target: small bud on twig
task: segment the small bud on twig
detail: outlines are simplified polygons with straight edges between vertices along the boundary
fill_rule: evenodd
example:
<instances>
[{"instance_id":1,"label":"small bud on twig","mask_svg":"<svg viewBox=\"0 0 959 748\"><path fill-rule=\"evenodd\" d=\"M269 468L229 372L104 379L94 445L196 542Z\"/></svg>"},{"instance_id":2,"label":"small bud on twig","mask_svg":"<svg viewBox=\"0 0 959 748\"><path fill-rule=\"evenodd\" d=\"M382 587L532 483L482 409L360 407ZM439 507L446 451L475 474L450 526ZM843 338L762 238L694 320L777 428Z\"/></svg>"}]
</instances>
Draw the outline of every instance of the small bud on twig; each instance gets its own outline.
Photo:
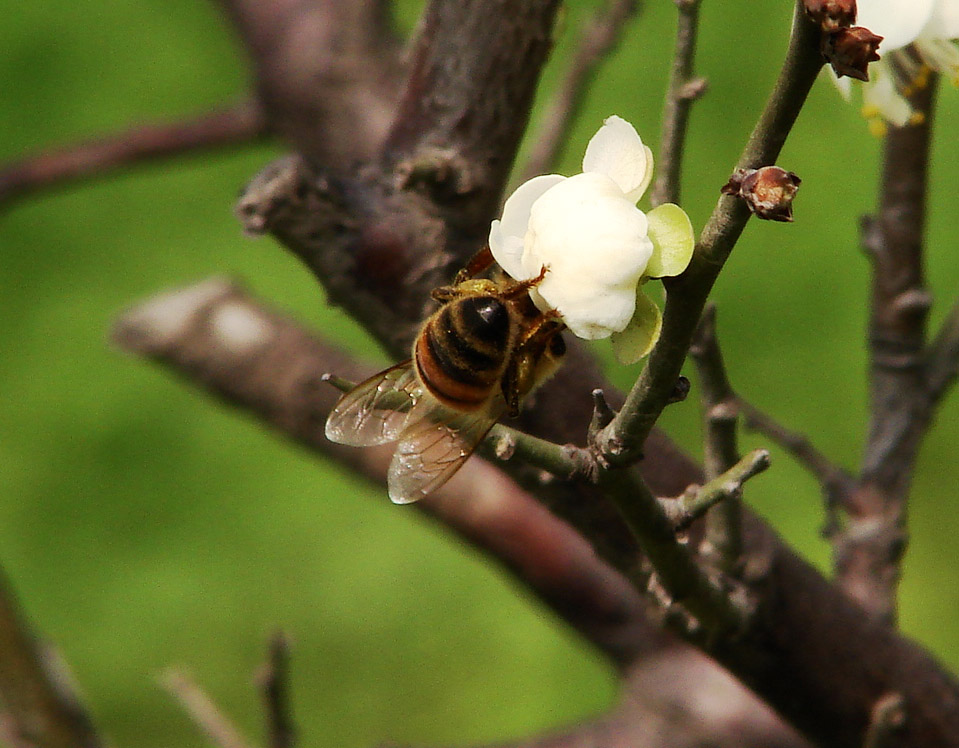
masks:
<instances>
[{"instance_id":1,"label":"small bud on twig","mask_svg":"<svg viewBox=\"0 0 959 748\"><path fill-rule=\"evenodd\" d=\"M758 169L738 169L721 189L722 194L741 197L757 217L761 219L785 222L792 222L792 202L802 181L798 176L777 166L765 166Z\"/></svg>"},{"instance_id":2,"label":"small bud on twig","mask_svg":"<svg viewBox=\"0 0 959 748\"><path fill-rule=\"evenodd\" d=\"M680 375L677 380L667 402L669 404L673 404L683 402L687 398L691 388L690 380L687 377Z\"/></svg>"},{"instance_id":3,"label":"small bud on twig","mask_svg":"<svg viewBox=\"0 0 959 748\"><path fill-rule=\"evenodd\" d=\"M806 12L814 22L820 25L824 32L834 31L841 27L850 27L855 23L857 14L856 0L804 0L804 7Z\"/></svg>"},{"instance_id":4,"label":"small bud on twig","mask_svg":"<svg viewBox=\"0 0 959 748\"><path fill-rule=\"evenodd\" d=\"M869 81L867 65L880 59L877 49L883 38L873 33L865 27L852 27L850 28L840 28L833 32L824 34L821 45L821 51L838 76L847 76L863 81Z\"/></svg>"}]
</instances>

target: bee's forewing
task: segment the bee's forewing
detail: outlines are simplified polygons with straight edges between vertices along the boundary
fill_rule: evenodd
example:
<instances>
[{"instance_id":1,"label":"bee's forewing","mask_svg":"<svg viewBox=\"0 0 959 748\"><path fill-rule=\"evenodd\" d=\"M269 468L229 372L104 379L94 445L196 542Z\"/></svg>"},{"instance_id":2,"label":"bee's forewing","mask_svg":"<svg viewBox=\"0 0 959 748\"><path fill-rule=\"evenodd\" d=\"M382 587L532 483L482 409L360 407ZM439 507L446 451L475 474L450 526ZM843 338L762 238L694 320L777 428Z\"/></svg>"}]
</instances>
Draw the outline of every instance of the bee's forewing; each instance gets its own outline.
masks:
<instances>
[{"instance_id":1,"label":"bee's forewing","mask_svg":"<svg viewBox=\"0 0 959 748\"><path fill-rule=\"evenodd\" d=\"M329 440L351 446L372 446L395 441L418 415L413 409L422 400L423 388L416 375L411 361L407 360L373 376L345 394L336 405L327 419L325 433Z\"/></svg>"},{"instance_id":2,"label":"bee's forewing","mask_svg":"<svg viewBox=\"0 0 959 748\"><path fill-rule=\"evenodd\" d=\"M462 465L489 431L504 410L505 406L473 413L462 413L448 409L438 403L434 403L429 413L411 423L406 431L402 434L388 472L388 489L391 500L398 504L411 503L424 497L447 481Z\"/></svg>"}]
</instances>

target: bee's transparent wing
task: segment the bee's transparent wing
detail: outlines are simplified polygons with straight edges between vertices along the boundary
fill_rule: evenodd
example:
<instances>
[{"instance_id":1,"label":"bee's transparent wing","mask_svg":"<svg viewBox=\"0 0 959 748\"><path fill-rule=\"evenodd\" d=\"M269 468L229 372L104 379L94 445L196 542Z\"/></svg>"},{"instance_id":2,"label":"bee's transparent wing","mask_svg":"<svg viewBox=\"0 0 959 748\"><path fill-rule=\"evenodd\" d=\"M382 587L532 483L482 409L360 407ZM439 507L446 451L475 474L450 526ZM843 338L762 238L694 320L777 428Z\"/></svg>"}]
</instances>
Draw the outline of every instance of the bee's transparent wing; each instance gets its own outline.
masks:
<instances>
[{"instance_id":1,"label":"bee's transparent wing","mask_svg":"<svg viewBox=\"0 0 959 748\"><path fill-rule=\"evenodd\" d=\"M391 500L398 504L411 503L424 497L447 481L465 462L505 410L505 403L474 413L463 413L449 409L438 403L433 403L430 412L417 418L401 435L388 472L388 489Z\"/></svg>"},{"instance_id":2,"label":"bee's transparent wing","mask_svg":"<svg viewBox=\"0 0 959 748\"><path fill-rule=\"evenodd\" d=\"M418 412L423 410L422 406L414 411L423 396L423 387L415 373L411 360L407 360L373 376L345 394L339 401L327 419L325 433L329 440L351 446L373 446L397 440L406 428L418 418Z\"/></svg>"}]
</instances>

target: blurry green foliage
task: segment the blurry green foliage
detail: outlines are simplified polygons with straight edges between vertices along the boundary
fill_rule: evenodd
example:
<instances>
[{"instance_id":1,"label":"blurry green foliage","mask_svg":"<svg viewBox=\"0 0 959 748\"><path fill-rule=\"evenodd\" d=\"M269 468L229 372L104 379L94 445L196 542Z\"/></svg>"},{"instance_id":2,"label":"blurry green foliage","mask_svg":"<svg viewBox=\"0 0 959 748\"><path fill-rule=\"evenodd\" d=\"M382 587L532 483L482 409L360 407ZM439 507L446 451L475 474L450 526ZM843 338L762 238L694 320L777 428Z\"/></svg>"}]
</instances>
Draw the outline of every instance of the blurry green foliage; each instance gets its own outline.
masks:
<instances>
[{"instance_id":1,"label":"blurry green foliage","mask_svg":"<svg viewBox=\"0 0 959 748\"><path fill-rule=\"evenodd\" d=\"M241 185L279 152L259 146L228 155L182 159L20 202L0 216L0 556L31 616L69 660L99 723L120 747L200 746L203 740L154 682L168 664L186 665L251 736L257 733L260 710L250 682L269 631L282 626L294 638L294 706L305 740L312 745L360 748L389 738L425 744L478 742L534 732L598 712L614 698L613 674L598 657L476 554L374 490L149 366L121 355L106 342L111 320L127 305L164 288L223 273L241 278L259 294L335 338L356 340L356 329L342 313L328 307L307 271L271 241L242 238L231 205ZM863 330L867 267L857 248L857 217L873 208L878 147L855 110L821 82L779 162L804 178L793 225L751 223L715 290L727 360L737 389L813 439L844 465L856 466L865 425ZM95 3L19 3L0 23L0 161L151 120L176 119L241 97L247 85L247 62L213 6L188 0L105 0ZM711 88L693 112L683 203L698 227L706 218L776 74L789 23L790 4L705 0L698 69ZM954 667L959 666L957 568L948 551L959 528L954 454L959 431L952 397L922 452L912 505L912 540L903 588L903 627ZM606 114L617 113L633 121L655 150L675 12L668 0L649 0L617 53L605 64L573 131L560 171L576 173L585 143ZM959 152L950 124L959 121L959 95L945 90L936 147L929 232L929 273L939 319L959 284L952 214ZM774 469L750 486L749 501L822 569L829 551L817 533L822 517L817 486L776 449ZM663 423L686 448L699 452L695 398L669 409ZM565 11L557 42L562 53L595 3L574 2ZM407 1L397 10L400 27L412 28L418 7ZM555 62L546 73L543 100L561 71ZM616 369L611 375L625 387L636 372Z\"/></svg>"}]
</instances>

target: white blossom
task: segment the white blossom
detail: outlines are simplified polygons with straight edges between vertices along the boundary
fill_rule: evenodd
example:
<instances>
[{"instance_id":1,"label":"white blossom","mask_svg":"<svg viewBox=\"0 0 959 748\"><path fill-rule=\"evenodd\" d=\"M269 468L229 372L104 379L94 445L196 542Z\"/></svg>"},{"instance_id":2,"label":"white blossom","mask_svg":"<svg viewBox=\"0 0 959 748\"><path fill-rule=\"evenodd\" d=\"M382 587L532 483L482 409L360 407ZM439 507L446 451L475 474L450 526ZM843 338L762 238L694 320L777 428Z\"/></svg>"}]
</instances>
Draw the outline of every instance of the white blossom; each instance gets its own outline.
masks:
<instances>
[{"instance_id":1,"label":"white blossom","mask_svg":"<svg viewBox=\"0 0 959 748\"><path fill-rule=\"evenodd\" d=\"M869 66L870 80L863 86L863 112L878 135L883 133L887 122L899 127L916 122L918 117L905 98L911 92L926 85L930 71L944 74L955 86L959 86L959 48L955 40L959 39L959 0L858 0L857 24L883 37L880 48L883 58ZM849 79L840 79L840 89L848 99L850 92ZM904 49L912 44L920 62Z\"/></svg>"},{"instance_id":2,"label":"white blossom","mask_svg":"<svg viewBox=\"0 0 959 748\"><path fill-rule=\"evenodd\" d=\"M492 222L489 242L494 258L508 274L519 281L535 277L546 267L546 276L530 294L539 309L557 309L573 334L586 339L611 338L620 361L630 363L648 353L660 333L661 314L657 306L640 290L643 280L681 273L690 260L693 244L692 227L686 214L676 205L663 205L646 214L635 206L653 177L653 157L631 124L617 116L609 117L587 146L582 173L569 178L558 175L537 176L520 186L506 201L501 219Z\"/></svg>"}]
</instances>

